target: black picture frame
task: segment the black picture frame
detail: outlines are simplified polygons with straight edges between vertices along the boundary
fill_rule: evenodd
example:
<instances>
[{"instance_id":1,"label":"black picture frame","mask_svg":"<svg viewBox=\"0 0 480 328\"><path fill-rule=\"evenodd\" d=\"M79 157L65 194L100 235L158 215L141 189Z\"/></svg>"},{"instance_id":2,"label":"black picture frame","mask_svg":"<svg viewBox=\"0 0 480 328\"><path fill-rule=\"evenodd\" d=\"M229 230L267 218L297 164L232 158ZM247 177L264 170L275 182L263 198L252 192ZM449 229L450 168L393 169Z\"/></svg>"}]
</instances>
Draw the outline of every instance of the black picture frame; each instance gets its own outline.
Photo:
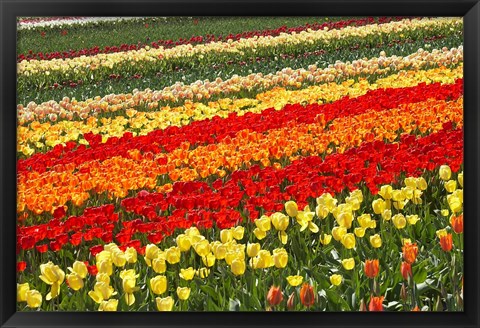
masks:
<instances>
[{"instance_id":1,"label":"black picture frame","mask_svg":"<svg viewBox=\"0 0 480 328\"><path fill-rule=\"evenodd\" d=\"M476 0L425 0L413 1L313 0L279 0L275 1L233 0L224 1L204 0L169 0L161 1L135 0L101 1L85 0L59 1L55 0L23 1L0 0L1 41L0 56L1 63L0 114L1 148L0 174L1 197L0 238L0 327L6 327L196 327L244 327L248 326L357 327L479 327L480 319L479 303L480 295L479 273L480 225L479 187L480 137L480 65L480 3ZM196 16L207 15L264 16L291 15L355 16L464 16L464 102L465 106L464 139L464 170L467 177L464 184L465 196L465 286L464 297L465 311L453 313L324 313L302 312L289 313L281 312L207 312L147 313L25 312L16 312L16 278L15 234L16 200L16 76L16 16L149 16L154 15L171 16L175 15Z\"/></svg>"}]
</instances>

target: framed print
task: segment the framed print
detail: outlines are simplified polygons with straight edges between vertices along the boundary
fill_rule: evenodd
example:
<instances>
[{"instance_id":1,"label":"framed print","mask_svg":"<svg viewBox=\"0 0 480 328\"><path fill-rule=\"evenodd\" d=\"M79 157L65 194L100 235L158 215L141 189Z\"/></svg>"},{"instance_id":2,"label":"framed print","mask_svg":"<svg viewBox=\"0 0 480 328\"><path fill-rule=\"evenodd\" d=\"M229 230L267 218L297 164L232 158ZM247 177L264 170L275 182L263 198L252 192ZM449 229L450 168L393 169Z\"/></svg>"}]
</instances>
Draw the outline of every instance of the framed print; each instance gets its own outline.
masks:
<instances>
[{"instance_id":1,"label":"framed print","mask_svg":"<svg viewBox=\"0 0 480 328\"><path fill-rule=\"evenodd\" d=\"M479 13L479 1L282 1L149 1L76 2L2 1L1 176L1 327L72 326L78 327L199 326L425 327L478 327L479 192Z\"/></svg>"}]
</instances>

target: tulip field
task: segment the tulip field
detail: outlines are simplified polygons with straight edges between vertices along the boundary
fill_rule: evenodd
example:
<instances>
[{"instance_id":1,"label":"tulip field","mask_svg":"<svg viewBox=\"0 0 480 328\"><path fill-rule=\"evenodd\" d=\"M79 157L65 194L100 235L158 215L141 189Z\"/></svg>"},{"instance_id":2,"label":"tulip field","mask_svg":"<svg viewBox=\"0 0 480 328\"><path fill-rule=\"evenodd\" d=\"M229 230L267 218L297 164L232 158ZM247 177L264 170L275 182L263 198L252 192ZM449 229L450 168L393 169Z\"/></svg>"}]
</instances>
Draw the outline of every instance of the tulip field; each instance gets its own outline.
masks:
<instances>
[{"instance_id":1,"label":"tulip field","mask_svg":"<svg viewBox=\"0 0 480 328\"><path fill-rule=\"evenodd\" d=\"M17 26L17 311L463 311L463 18L401 17L20 17Z\"/></svg>"}]
</instances>

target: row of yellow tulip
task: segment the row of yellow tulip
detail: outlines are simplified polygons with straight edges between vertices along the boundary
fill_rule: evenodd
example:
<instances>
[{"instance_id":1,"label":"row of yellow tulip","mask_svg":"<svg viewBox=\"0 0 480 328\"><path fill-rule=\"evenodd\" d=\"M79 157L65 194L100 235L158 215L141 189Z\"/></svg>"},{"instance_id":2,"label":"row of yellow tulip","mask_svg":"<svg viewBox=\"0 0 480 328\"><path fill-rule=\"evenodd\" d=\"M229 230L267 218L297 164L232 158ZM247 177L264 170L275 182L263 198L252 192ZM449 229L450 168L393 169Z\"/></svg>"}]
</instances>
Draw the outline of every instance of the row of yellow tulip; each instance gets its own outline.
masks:
<instances>
[{"instance_id":1,"label":"row of yellow tulip","mask_svg":"<svg viewBox=\"0 0 480 328\"><path fill-rule=\"evenodd\" d=\"M45 211L49 212L71 200L76 205L81 205L91 196L87 191L94 190L98 193L108 192L109 197L126 197L129 191L147 188L164 192L171 190L171 184L167 183L157 187L157 176L167 174L172 181L190 181L216 174L222 177L226 175L226 170L236 170L242 167L251 165L251 160L260 161L264 166L281 165L272 161L285 157L292 161L299 158L298 152L311 155L329 153L333 151L329 146L334 142L337 152L343 152L347 149L359 145L364 141L385 140L392 142L398 137L397 131L401 128L406 133L417 131L421 133L431 133L441 130L443 123L454 122L459 126L463 126L463 97L450 101L434 100L402 105L394 109L382 111L369 111L359 115L335 118L326 129L324 121L311 124L302 124L269 130L268 134L243 130L233 138L228 138L217 143L198 147L192 150L181 148L172 153L156 155L153 159L144 158L136 151L131 151L131 158L113 157L101 162L95 160L76 165L58 165L54 170L43 173L33 172L21 172L18 177L18 211L23 212L26 208L39 214ZM158 160L167 158L165 165L160 165Z\"/></svg>"},{"instance_id":2,"label":"row of yellow tulip","mask_svg":"<svg viewBox=\"0 0 480 328\"><path fill-rule=\"evenodd\" d=\"M48 120L54 122L61 120L82 120L105 113L123 112L132 108L145 107L151 110L158 110L159 101L171 101L175 102L185 100L186 104L193 99L209 98L214 95L233 95L242 90L249 90L253 89L268 90L276 86L301 88L305 82L326 83L331 82L338 78L353 78L363 75L379 75L395 73L404 69L417 70L433 66L449 66L463 61L463 47L457 48L427 51L420 50L405 57L392 56L387 58L383 50L379 57L368 59L360 59L344 63L339 61L325 68L319 68L313 64L306 68L294 70L287 68L272 74L253 73L247 76L235 76L223 82L219 77L214 81L198 81L189 85L178 83L158 91L148 89L125 94L113 94L102 96L98 96L93 99L80 100L65 98L58 102L54 100L39 104L31 102L26 105L21 104L17 105L18 119L18 124L22 126L30 122ZM172 124L178 123L186 118L178 114L171 117L167 115L164 119ZM171 111L170 107L161 107L162 111Z\"/></svg>"},{"instance_id":3,"label":"row of yellow tulip","mask_svg":"<svg viewBox=\"0 0 480 328\"><path fill-rule=\"evenodd\" d=\"M328 42L334 40L340 40L347 37L361 37L374 36L384 33L389 33L431 28L441 26L448 26L455 27L464 23L461 18L423 18L421 19L405 19L400 21L383 24L374 24L358 27L349 26L338 30L332 30L304 31L290 34L284 33L276 37L264 36L242 39L236 41L230 40L226 42L214 42L196 45L182 45L169 49L165 49L161 47L157 49L143 48L139 50L107 54L100 54L86 57L84 56L67 59L37 60L23 61L18 63L17 70L18 74L28 76L36 74L43 74L48 75L52 72L58 71L67 73L73 71L84 74L90 74L101 68L112 68L116 65L123 63L139 66L167 59L182 57L202 56L211 52L220 53L239 53L270 47L274 47L281 44L294 46L322 41Z\"/></svg>"},{"instance_id":4,"label":"row of yellow tulip","mask_svg":"<svg viewBox=\"0 0 480 328\"><path fill-rule=\"evenodd\" d=\"M438 82L450 84L463 75L463 65L461 64L453 69L443 67L429 70L412 71L402 71L371 83L363 79L357 82L353 80L348 80L340 84L334 82L292 91L277 87L269 91L258 94L256 99L245 98L241 99L224 98L207 104L187 102L185 105L173 108L163 106L159 111L151 112L139 112L133 109L125 111L128 117L120 116L113 118L100 118L90 117L86 122L80 121L61 121L54 124L35 121L30 123L28 127L18 126L17 150L28 157L38 151L45 151L59 144L64 144L69 141L77 141L81 144L89 145L82 135L90 132L103 135L103 143L110 137L120 137L126 132L131 132L135 135L145 135L157 129L163 129L169 126L181 126L186 125L193 121L202 120L216 116L224 118L234 112L241 116L248 112L259 113L268 108L274 108L279 110L288 104L303 103L323 103L335 101L345 96L354 97L363 95L370 90L392 87L409 87L424 83L433 83Z\"/></svg>"}]
</instances>

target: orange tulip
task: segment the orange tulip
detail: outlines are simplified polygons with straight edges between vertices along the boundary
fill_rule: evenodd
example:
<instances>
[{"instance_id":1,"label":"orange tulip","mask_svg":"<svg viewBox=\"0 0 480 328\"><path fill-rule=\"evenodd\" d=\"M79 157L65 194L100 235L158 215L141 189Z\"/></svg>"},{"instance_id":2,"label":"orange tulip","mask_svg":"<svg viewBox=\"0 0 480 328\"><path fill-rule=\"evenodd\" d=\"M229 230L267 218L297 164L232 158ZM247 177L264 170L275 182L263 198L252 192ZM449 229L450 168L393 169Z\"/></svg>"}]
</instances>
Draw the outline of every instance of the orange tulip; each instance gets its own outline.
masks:
<instances>
[{"instance_id":1,"label":"orange tulip","mask_svg":"<svg viewBox=\"0 0 480 328\"><path fill-rule=\"evenodd\" d=\"M409 276L412 277L412 273L411 264L410 264L407 262L402 262L401 267L401 273L404 279L407 280Z\"/></svg>"},{"instance_id":2,"label":"orange tulip","mask_svg":"<svg viewBox=\"0 0 480 328\"><path fill-rule=\"evenodd\" d=\"M373 260L367 260L366 259L364 268L367 276L368 277L373 279L374 278L378 275L379 271L379 260L377 259Z\"/></svg>"},{"instance_id":3,"label":"orange tulip","mask_svg":"<svg viewBox=\"0 0 480 328\"><path fill-rule=\"evenodd\" d=\"M415 262L418 252L418 245L417 247L416 243L410 244L412 243L407 243L402 247L403 255L404 259L407 263L412 264Z\"/></svg>"},{"instance_id":4,"label":"orange tulip","mask_svg":"<svg viewBox=\"0 0 480 328\"><path fill-rule=\"evenodd\" d=\"M415 306L412 310L412 312L419 312L420 310L418 306Z\"/></svg>"},{"instance_id":5,"label":"orange tulip","mask_svg":"<svg viewBox=\"0 0 480 328\"><path fill-rule=\"evenodd\" d=\"M440 244L442 249L446 252L448 252L452 250L453 244L452 238L452 234L448 234L446 235L441 237L440 240Z\"/></svg>"},{"instance_id":6,"label":"orange tulip","mask_svg":"<svg viewBox=\"0 0 480 328\"><path fill-rule=\"evenodd\" d=\"M382 305L384 298L384 296L377 297L373 297L372 295L369 305L369 311L383 311L383 305Z\"/></svg>"},{"instance_id":7,"label":"orange tulip","mask_svg":"<svg viewBox=\"0 0 480 328\"><path fill-rule=\"evenodd\" d=\"M300 299L302 304L307 307L311 307L315 302L315 295L313 287L307 283L304 283L300 291Z\"/></svg>"},{"instance_id":8,"label":"orange tulip","mask_svg":"<svg viewBox=\"0 0 480 328\"><path fill-rule=\"evenodd\" d=\"M275 286L271 286L271 287L267 295L267 300L271 306L275 306L281 303L283 299L283 295L279 287Z\"/></svg>"},{"instance_id":9,"label":"orange tulip","mask_svg":"<svg viewBox=\"0 0 480 328\"><path fill-rule=\"evenodd\" d=\"M452 215L450 221L452 227L455 232L455 233L459 234L463 232L463 212L462 214L458 216Z\"/></svg>"}]
</instances>

